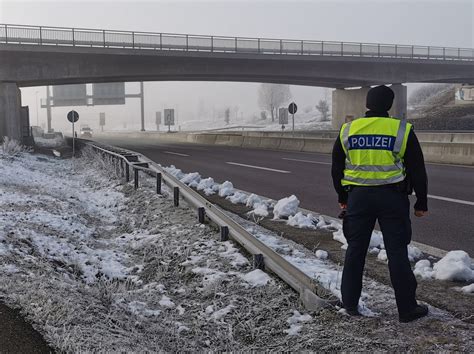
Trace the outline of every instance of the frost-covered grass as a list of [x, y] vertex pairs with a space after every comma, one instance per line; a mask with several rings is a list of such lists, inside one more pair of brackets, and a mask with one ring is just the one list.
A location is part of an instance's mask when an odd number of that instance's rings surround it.
[[[196, 212], [185, 207], [174, 208], [168, 188], [163, 187], [164, 196], [154, 194], [155, 181], [141, 176], [139, 191], [120, 181], [114, 167], [91, 152], [85, 150], [83, 159], [61, 160], [26, 154], [0, 161], [0, 225], [7, 225], [0, 229], [0, 297], [11, 306], [20, 307], [25, 315], [57, 350], [69, 352], [90, 351], [165, 352], [188, 351], [260, 351], [343, 350], [347, 351], [384, 350], [457, 350], [472, 351], [473, 347], [469, 340], [470, 329], [448, 315], [432, 308], [433, 315], [419, 323], [403, 327], [396, 322], [395, 306], [391, 289], [373, 281], [367, 281], [363, 300], [377, 316], [360, 320], [345, 317], [334, 311], [324, 310], [309, 313], [302, 308], [296, 293], [280, 280], [262, 271], [253, 270], [246, 256], [230, 241], [220, 242], [218, 231], [208, 225], [197, 224]], [[341, 268], [329, 262], [322, 253], [317, 255], [247, 221], [238, 220], [249, 230], [294, 264], [300, 264], [306, 273], [318, 278], [337, 294]], [[399, 333], [398, 337], [378, 339], [387, 333]], [[456, 339], [447, 342], [444, 334]]]
[[0, 158], [11, 157], [19, 156], [23, 153], [31, 151], [31, 148], [24, 146], [19, 142], [17, 140], [11, 139], [8, 137], [4, 137], [3, 140], [0, 145]]
[[48, 139], [40, 137], [34, 137], [35, 144], [41, 147], [49, 147], [51, 148], [63, 146], [65, 143], [65, 139], [61, 136], [55, 136], [54, 138], [50, 139]]
[[302, 312], [296, 294], [280, 281], [260, 271], [252, 271], [251, 264], [231, 242], [218, 242], [218, 232], [208, 226], [196, 224], [195, 214], [187, 208], [174, 208], [166, 188], [164, 197], [153, 194], [153, 181], [142, 180], [144, 187], [137, 192], [118, 180], [114, 168], [89, 151], [85, 151], [83, 159], [59, 160], [22, 153], [14, 159], [1, 159], [0, 171], [0, 297], [12, 306], [19, 307], [54, 347], [62, 351], [176, 351], [262, 349], [267, 347], [271, 338], [273, 346], [289, 349], [284, 330], [290, 327], [286, 321], [297, 310]]

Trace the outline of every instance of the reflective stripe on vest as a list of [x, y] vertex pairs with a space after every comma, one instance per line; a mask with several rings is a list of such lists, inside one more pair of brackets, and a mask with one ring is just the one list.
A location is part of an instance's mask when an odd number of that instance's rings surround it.
[[405, 176], [405, 171], [403, 161], [403, 157], [406, 147], [406, 143], [411, 125], [405, 120], [400, 120], [392, 118], [378, 117], [372, 117], [368, 118], [361, 118], [345, 124], [341, 130], [340, 135], [340, 139], [346, 154], [346, 163], [342, 185], [379, 185], [396, 183], [404, 180]]

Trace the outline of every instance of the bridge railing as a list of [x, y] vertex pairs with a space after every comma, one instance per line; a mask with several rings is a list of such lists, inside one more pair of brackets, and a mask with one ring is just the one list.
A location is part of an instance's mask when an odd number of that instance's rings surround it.
[[474, 61], [474, 49], [470, 48], [437, 47], [429, 46], [344, 42], [305, 40], [233, 37], [161, 33], [124, 31], [92, 29], [0, 24], [0, 43], [83, 47], [124, 48], [139, 50], [158, 50], [191, 52], [242, 53], [292, 55], [341, 56], [393, 58]]

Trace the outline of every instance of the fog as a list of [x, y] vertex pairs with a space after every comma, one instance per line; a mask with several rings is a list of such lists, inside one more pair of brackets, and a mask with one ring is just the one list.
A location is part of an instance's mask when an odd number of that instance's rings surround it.
[[[0, 22], [4, 23], [162, 32], [280, 38], [410, 44], [458, 47], [474, 47], [474, 0], [428, 1], [234, 1], [227, 0], [215, 1], [24, 1], [0, 0]], [[155, 112], [167, 108], [176, 108], [178, 125], [193, 120], [203, 119], [203, 114], [207, 115], [209, 120], [215, 119], [217, 112], [228, 107], [238, 107], [237, 117], [231, 117], [231, 124], [249, 120], [260, 111], [257, 102], [257, 83], [187, 82], [145, 82], [145, 116], [147, 129], [154, 129]], [[138, 99], [127, 99], [126, 106], [77, 107], [83, 123], [88, 123], [93, 127], [98, 125], [99, 112], [106, 112], [107, 128], [138, 128], [140, 120], [140, 107]], [[36, 107], [40, 99], [45, 97], [45, 87], [22, 88], [23, 104], [30, 107], [31, 124], [46, 124], [46, 110], [39, 108], [36, 115]], [[327, 89], [313, 87], [291, 86], [293, 99], [301, 107], [315, 106], [320, 98], [328, 93]], [[68, 108], [53, 108], [53, 128], [59, 130], [70, 129], [65, 117]], [[139, 89], [138, 83], [128, 83], [126, 93], [136, 93]], [[416, 86], [408, 84], [409, 92]]]

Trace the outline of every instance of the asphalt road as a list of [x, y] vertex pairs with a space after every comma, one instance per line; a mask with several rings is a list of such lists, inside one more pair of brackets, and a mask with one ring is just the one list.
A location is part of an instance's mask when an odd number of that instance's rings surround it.
[[[198, 172], [204, 177], [212, 176], [217, 182], [231, 181], [236, 188], [255, 193], [274, 199], [278, 199], [295, 194], [301, 202], [301, 207], [331, 216], [337, 216], [339, 212], [336, 193], [333, 188], [330, 174], [331, 156], [327, 154], [277, 151], [232, 147], [189, 144], [147, 144], [134, 140], [118, 140], [101, 139], [103, 142], [137, 151], [164, 166], [174, 165], [186, 172]], [[474, 256], [474, 174], [474, 167], [427, 164], [430, 197], [428, 201], [429, 216], [421, 218], [412, 217], [413, 240], [446, 250], [462, 249]], [[452, 200], [438, 199], [440, 197]]]

